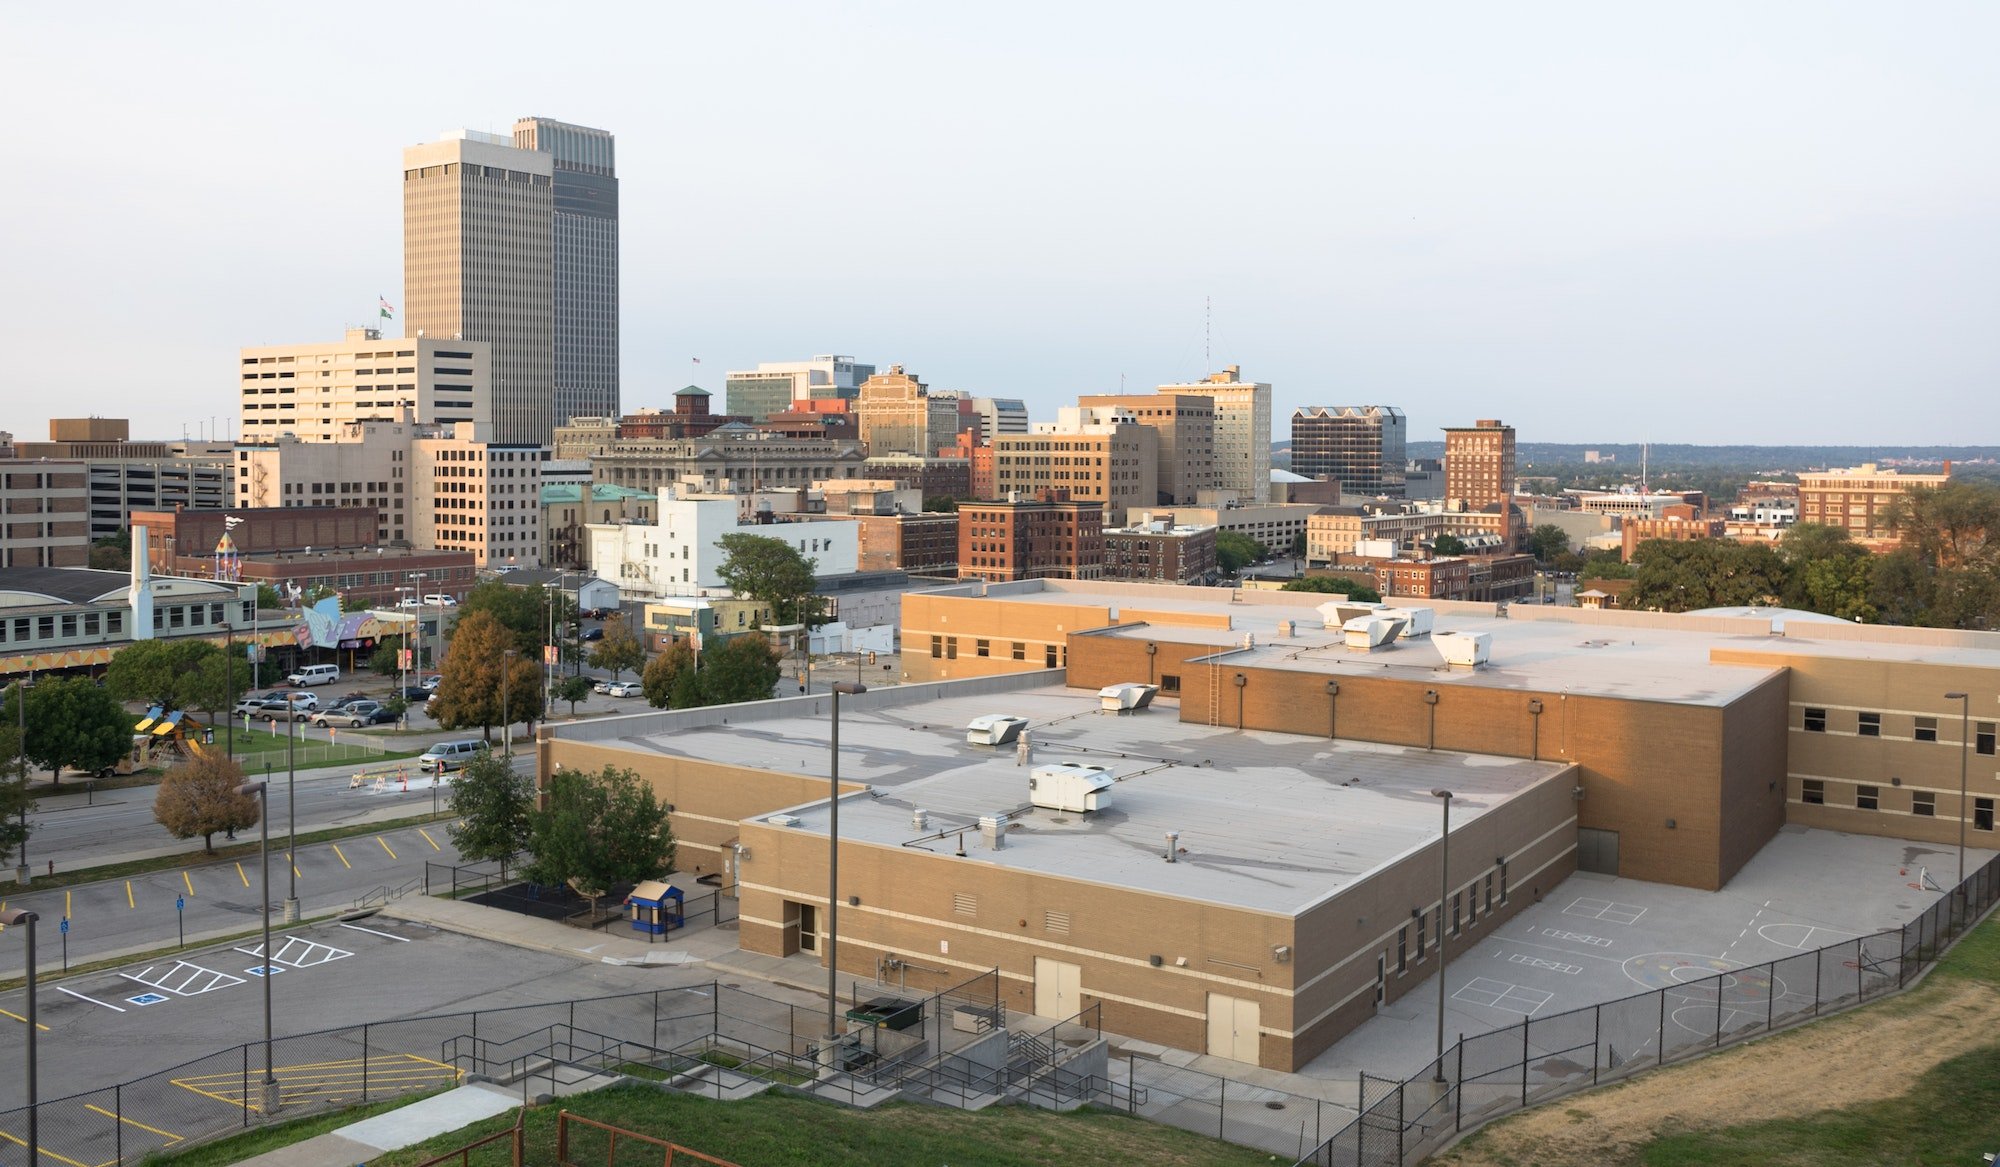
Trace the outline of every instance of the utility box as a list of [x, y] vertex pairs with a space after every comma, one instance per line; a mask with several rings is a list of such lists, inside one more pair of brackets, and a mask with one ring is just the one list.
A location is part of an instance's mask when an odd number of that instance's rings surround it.
[[1103, 687], [1099, 693], [1101, 708], [1105, 711], [1116, 713], [1136, 712], [1147, 708], [1158, 690], [1157, 685], [1130, 682]]
[[977, 717], [968, 724], [966, 739], [969, 744], [996, 746], [1010, 743], [1017, 739], [1028, 723], [1028, 719], [1016, 716], [995, 714]]
[[1115, 781], [1111, 772], [1105, 767], [1076, 763], [1061, 763], [1035, 768], [1030, 774], [1030, 803], [1039, 808], [1074, 813], [1084, 813], [1102, 809], [1109, 804], [1109, 792]]

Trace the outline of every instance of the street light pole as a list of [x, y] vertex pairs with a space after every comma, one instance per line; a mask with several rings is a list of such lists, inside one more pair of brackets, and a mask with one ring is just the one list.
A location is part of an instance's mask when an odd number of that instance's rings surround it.
[[28, 1167], [38, 1167], [41, 1160], [38, 1136], [37, 1049], [37, 1005], [36, 934], [35, 925], [39, 918], [38, 914], [29, 910], [16, 908], [0, 912], [0, 926], [25, 926], [26, 995], [25, 1000], [26, 1061], [24, 1082], [26, 1091]]
[[236, 788], [238, 794], [255, 796], [259, 799], [260, 821], [260, 851], [262, 888], [263, 984], [265, 1073], [262, 1084], [263, 1113], [267, 1118], [276, 1112], [279, 1104], [278, 1089], [273, 1063], [272, 981], [274, 977], [272, 961], [269, 854], [268, 781], [245, 782]]
[[296, 892], [296, 868], [289, 858], [296, 853], [295, 806], [295, 747], [298, 712], [294, 703], [295, 694], [287, 694], [288, 722], [287, 773], [289, 831], [288, 835], [288, 895], [284, 905], [285, 922], [292, 923], [299, 919], [299, 904]]
[[234, 756], [233, 739], [235, 692], [233, 665], [233, 624], [226, 622], [222, 626], [225, 633], [225, 665], [226, 705], [232, 709], [227, 716], [225, 728], [226, 738], [226, 752], [233, 761]]
[[27, 739], [27, 724], [25, 714], [27, 691], [25, 683], [18, 681], [13, 685], [19, 718], [19, 767], [22, 798], [19, 807], [21, 841], [18, 848], [17, 883], [24, 886], [28, 885], [31, 878], [26, 849], [28, 834], [26, 819], [26, 809], [28, 802], [26, 797], [29, 769], [26, 745]]
[[837, 1042], [839, 1033], [836, 1019], [838, 1010], [837, 963], [838, 933], [838, 876], [839, 738], [840, 700], [843, 694], [854, 695], [866, 692], [866, 687], [858, 682], [839, 682], [830, 686], [832, 705], [830, 744], [830, 784], [828, 848], [827, 947], [828, 988], [827, 995], [827, 1035], [829, 1066], [838, 1070]]
[[517, 649], [510, 648], [504, 650], [500, 681], [503, 704], [503, 752], [510, 761], [512, 756], [511, 739], [511, 722], [509, 704], [511, 685], [511, 666], [517, 655]]
[[1960, 799], [1958, 811], [1958, 884], [1963, 885], [1965, 877], [1965, 840], [1966, 820], [1969, 815], [1968, 796], [1969, 734], [1969, 692], [1954, 691], [1943, 694], [1947, 700], [1959, 700], [1961, 704], [1961, 768]]
[[1431, 796], [1440, 799], [1442, 814], [1440, 874], [1440, 900], [1438, 916], [1438, 969], [1439, 987], [1436, 1032], [1436, 1065], [1434, 1081], [1444, 1082], [1444, 1044], [1446, 997], [1446, 974], [1447, 964], [1445, 915], [1449, 896], [1449, 808], [1452, 792], [1442, 789], [1431, 790]]

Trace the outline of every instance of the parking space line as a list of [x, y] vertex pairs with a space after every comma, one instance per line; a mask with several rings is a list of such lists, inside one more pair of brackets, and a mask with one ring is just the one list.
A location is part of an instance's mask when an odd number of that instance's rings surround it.
[[404, 943], [412, 942], [407, 938], [348, 923], [341, 923], [339, 926]]
[[389, 856], [392, 860], [397, 858], [396, 854], [386, 841], [380, 835], [376, 836], [378, 842]]
[[57, 990], [72, 997], [122, 1013], [127, 1011], [123, 1008], [103, 1002], [61, 986], [55, 986]]
[[342, 863], [344, 868], [351, 870], [351, 864], [340, 848], [335, 842], [332, 846], [333, 851]]
[[418, 827], [419, 832], [435, 851], [441, 851], [441, 847], [436, 842], [422, 827]]
[[291, 865], [293, 876], [299, 878], [303, 878], [302, 874], [297, 867], [295, 860], [291, 853], [287, 852], [285, 856], [287, 863]]
[[128, 900], [128, 909], [135, 909], [136, 905], [130, 880], [126, 880], [125, 884]]
[[64, 918], [69, 919], [74, 919], [74, 914], [72, 910], [72, 891], [66, 888], [65, 893], [65, 899]]
[[[74, 1167], [92, 1167], [92, 1165], [84, 1164], [76, 1160], [68, 1158], [48, 1149], [45, 1145], [37, 1148], [40, 1156]], [[25, 1141], [6, 1131], [0, 1131], [0, 1137], [25, 1149], [28, 1145]]]
[[241, 862], [239, 860], [234, 864], [245, 889], [251, 886], [244, 869]]
[[86, 1104], [86, 1108], [106, 1117], [111, 1117], [124, 1124], [162, 1137], [174, 1142], [184, 1141], [184, 1137], [114, 1113], [92, 1104]]
[[196, 893], [192, 885], [191, 876], [188, 871], [184, 870], [183, 873], [184, 881], [189, 895], [192, 896]]
[[[0, 1015], [19, 1021], [25, 1024], [27, 1018], [4, 1009], [0, 1009]], [[50, 1027], [37, 1021], [36, 1026], [38, 1030], [46, 1032]]]

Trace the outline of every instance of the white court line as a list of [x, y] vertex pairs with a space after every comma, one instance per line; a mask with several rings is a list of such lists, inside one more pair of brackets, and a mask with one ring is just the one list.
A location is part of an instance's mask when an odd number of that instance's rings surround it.
[[126, 1009], [97, 1000], [60, 986], [56, 986], [59, 991], [78, 999], [122, 1013], [127, 1011]]
[[412, 942], [407, 938], [348, 923], [341, 923], [339, 926], [400, 942]]
[[1514, 944], [1545, 949], [1584, 959], [1594, 959], [1622, 966], [1626, 962], [1620, 958], [1602, 956], [1594, 953], [1579, 952], [1558, 946], [1543, 944], [1532, 941], [1522, 940], [1507, 936], [1496, 937], [1497, 942]]

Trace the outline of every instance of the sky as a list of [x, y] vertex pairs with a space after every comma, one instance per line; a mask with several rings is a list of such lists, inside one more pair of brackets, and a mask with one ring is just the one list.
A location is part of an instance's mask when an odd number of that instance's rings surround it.
[[400, 149], [459, 126], [506, 133], [518, 116], [548, 116], [614, 131], [622, 191], [623, 406], [664, 405], [690, 381], [720, 393], [724, 371], [833, 352], [905, 367], [935, 388], [1023, 398], [1039, 420], [1076, 396], [1192, 379], [1230, 364], [1275, 387], [1274, 438], [1299, 405], [1396, 404], [1417, 441], [1480, 417], [1504, 418], [1525, 442], [2000, 443], [2000, 133], [1999, 6], [1990, 4], [1121, 4], [1071, 3], [192, 5], [7, 5], [0, 9], [0, 71], [13, 159], [0, 204], [0, 429], [40, 439], [50, 415], [130, 416], [135, 437], [234, 436], [237, 348], [333, 340], [401, 297]]

